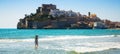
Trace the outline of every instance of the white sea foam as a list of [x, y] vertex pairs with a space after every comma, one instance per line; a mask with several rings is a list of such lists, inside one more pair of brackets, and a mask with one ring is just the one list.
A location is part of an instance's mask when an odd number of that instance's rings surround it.
[[[84, 52], [99, 51], [108, 49], [113, 48], [120, 48], [120, 35], [114, 36], [116, 35], [111, 35], [111, 36], [109, 35], [105, 36], [107, 35], [103, 36], [76, 36], [78, 35], [71, 36], [68, 35], [64, 36], [56, 36], [58, 37], [52, 36], [43, 38], [39, 38], [39, 45], [40, 49], [49, 49], [64, 50], [69, 51]], [[5, 47], [6, 47], [10, 48], [15, 46], [18, 47], [23, 47], [23, 45], [28, 47], [34, 46], [34, 39], [30, 38], [32, 39], [0, 39], [0, 48]], [[8, 43], [9, 47], [7, 45]]]
[[[99, 51], [106, 50], [112, 48], [120, 48], [120, 43], [108, 42], [103, 42], [97, 43], [98, 42], [94, 43], [85, 43], [84, 42], [85, 46], [78, 47], [80, 46], [76, 47], [71, 47], [65, 48], [65, 50], [70, 51], [83, 52], [81, 53], [88, 52]], [[92, 47], [89, 47], [90, 46]], [[98, 47], [95, 47], [96, 46]]]
[[58, 37], [52, 36], [47, 36], [49, 37], [39, 39], [39, 40], [44, 41], [57, 40], [63, 40], [76, 39], [80, 39], [93, 38], [107, 38], [116, 37], [120, 37], [120, 35], [115, 36], [117, 35], [110, 35], [98, 36], [83, 36], [73, 35], [75, 36], [70, 35], [66, 35], [64, 36], [56, 36]]
[[[78, 39], [91, 38], [98, 38], [109, 37], [113, 37], [111, 36], [76, 36], [78, 35], [74, 36], [66, 35], [64, 36], [60, 36], [54, 37], [56, 36], [50, 36], [43, 38], [39, 38], [40, 41], [48, 41], [52, 40], [50, 41], [55, 40], [63, 40], [74, 39]], [[29, 38], [31, 39], [0, 39], [0, 42], [16, 42], [23, 41], [27, 42], [34, 41], [34, 38]]]

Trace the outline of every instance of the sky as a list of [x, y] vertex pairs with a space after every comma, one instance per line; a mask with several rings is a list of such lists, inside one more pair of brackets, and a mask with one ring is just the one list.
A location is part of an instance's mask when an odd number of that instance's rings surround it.
[[89, 14], [87, 13], [89, 12], [97, 14], [97, 16], [101, 19], [108, 19], [112, 21], [119, 21], [120, 23], [120, 0], [0, 0], [0, 28], [16, 28], [20, 18], [24, 18], [24, 15], [27, 14], [29, 15], [31, 13], [35, 13], [37, 8], [40, 7], [41, 7], [42, 4], [53, 4], [57, 5], [57, 8], [61, 10], [64, 10], [68, 11], [69, 10], [73, 10], [75, 12], [80, 12], [80, 14], [85, 15]]

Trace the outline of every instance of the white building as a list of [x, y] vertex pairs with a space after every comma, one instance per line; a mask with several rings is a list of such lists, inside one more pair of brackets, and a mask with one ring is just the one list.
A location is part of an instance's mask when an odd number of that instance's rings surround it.
[[70, 11], [66, 11], [66, 15], [69, 17], [73, 17], [77, 16], [77, 13], [72, 11], [71, 9]]
[[61, 11], [57, 9], [53, 10], [50, 11], [50, 15], [52, 15], [54, 17], [60, 17], [61, 15], [65, 15], [65, 11]]
[[58, 17], [62, 16], [69, 17], [75, 17], [79, 15], [77, 13], [70, 10], [71, 11], [58, 10], [60, 9], [54, 9], [56, 10], [52, 10], [50, 11], [50, 15], [52, 15], [54, 17]]
[[94, 24], [94, 28], [101, 29], [107, 28], [106, 27], [106, 25], [102, 22], [95, 22]]

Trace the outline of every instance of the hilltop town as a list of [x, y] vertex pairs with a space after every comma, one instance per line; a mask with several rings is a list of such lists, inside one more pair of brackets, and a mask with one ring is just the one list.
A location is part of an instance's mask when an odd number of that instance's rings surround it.
[[82, 15], [81, 13], [72, 11], [72, 10], [67, 11], [63, 10], [57, 9], [56, 5], [50, 4], [42, 4], [42, 7], [38, 7], [38, 9], [36, 9], [36, 13], [33, 14], [32, 12], [30, 15], [25, 14], [25, 17], [22, 19], [20, 19], [17, 25], [17, 28], [20, 29], [109, 29], [120, 28], [120, 22], [113, 22], [109, 20], [102, 20], [95, 14], [90, 13], [92, 12], [88, 12], [88, 15]]

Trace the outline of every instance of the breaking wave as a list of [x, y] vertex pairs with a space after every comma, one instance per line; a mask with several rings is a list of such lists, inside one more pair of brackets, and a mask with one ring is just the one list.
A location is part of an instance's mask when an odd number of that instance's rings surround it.
[[[113, 48], [117, 48], [120, 49], [120, 35], [113, 35], [97, 36], [81, 36], [73, 35], [75, 36], [67, 35], [65, 36], [60, 36], [54, 37], [56, 36], [50, 36], [42, 38], [39, 38], [39, 49], [46, 49], [59, 50], [70, 51], [74, 51], [80, 53], [90, 52], [101, 51]], [[30, 38], [32, 39], [0, 39], [0, 46], [1, 50], [2, 48], [6, 49], [5, 48], [7, 49], [12, 48], [19, 49], [24, 48], [22, 49], [31, 48], [31, 49], [34, 48], [34, 38]]]

